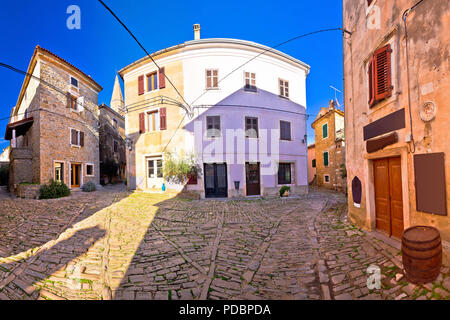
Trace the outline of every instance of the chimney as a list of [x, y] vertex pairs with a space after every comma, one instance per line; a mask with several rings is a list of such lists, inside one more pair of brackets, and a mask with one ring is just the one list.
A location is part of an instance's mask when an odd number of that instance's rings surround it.
[[201, 27], [200, 29], [200, 24], [194, 24], [193, 29], [194, 27], [194, 39], [196, 40], [200, 40], [200, 33]]
[[334, 110], [335, 108], [335, 101], [334, 100], [330, 100], [329, 103], [329, 108], [330, 110]]

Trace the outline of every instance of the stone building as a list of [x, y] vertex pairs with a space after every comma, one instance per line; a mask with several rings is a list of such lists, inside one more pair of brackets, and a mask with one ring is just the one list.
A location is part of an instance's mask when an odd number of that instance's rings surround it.
[[[292, 195], [308, 193], [307, 169], [306, 112], [306, 81], [310, 68], [307, 64], [284, 53], [253, 42], [234, 39], [200, 39], [200, 28], [195, 26], [195, 39], [151, 54], [159, 68], [147, 56], [118, 71], [124, 82], [125, 103], [128, 107], [125, 118], [127, 138], [131, 148], [127, 148], [128, 178], [130, 188], [161, 191], [164, 187], [179, 191], [184, 188], [201, 197], [237, 197], [267, 195], [278, 195], [281, 187], [285, 185], [290, 186]], [[186, 185], [165, 180], [164, 168], [170, 155], [181, 157], [193, 157], [200, 170], [198, 175], [190, 178]], [[223, 77], [245, 62], [245, 66], [222, 81]], [[177, 92], [167, 80], [166, 75], [178, 90]], [[265, 55], [254, 58], [264, 50]]]
[[315, 185], [326, 188], [342, 191], [346, 191], [346, 180], [343, 174], [345, 167], [345, 150], [344, 127], [344, 112], [335, 107], [335, 102], [331, 100], [328, 108], [322, 108], [311, 126], [315, 131], [315, 156], [316, 176]]
[[37, 46], [32, 57], [27, 71], [29, 75], [25, 77], [19, 96], [18, 101], [11, 114], [10, 122], [7, 127], [5, 140], [11, 140], [10, 167], [10, 190], [14, 192], [19, 185], [25, 183], [38, 185], [47, 183], [52, 179], [63, 182], [73, 189], [78, 188], [89, 181], [99, 184], [99, 145], [98, 122], [98, 93], [103, 89], [92, 78], [68, 62], [47, 50]]
[[[124, 181], [126, 177], [125, 122], [124, 115], [124, 103], [122, 98], [122, 94], [118, 78], [116, 77], [111, 103], [111, 108], [104, 104], [99, 106], [99, 118], [100, 126], [99, 130], [100, 144], [100, 180], [102, 184], [106, 184], [112, 182]], [[112, 174], [111, 167], [114, 167], [117, 166], [116, 174]]]
[[343, 42], [344, 52], [345, 126], [349, 197], [349, 219], [354, 223], [368, 230], [375, 230], [399, 240], [404, 229], [418, 225], [434, 226], [440, 231], [444, 250], [444, 261], [449, 262], [450, 234], [449, 206], [450, 186], [450, 145], [448, 137], [450, 89], [450, 57], [449, 53], [450, 35], [450, 1], [422, 1], [412, 0], [378, 1], [343, 0], [343, 27], [353, 34], [346, 34]]

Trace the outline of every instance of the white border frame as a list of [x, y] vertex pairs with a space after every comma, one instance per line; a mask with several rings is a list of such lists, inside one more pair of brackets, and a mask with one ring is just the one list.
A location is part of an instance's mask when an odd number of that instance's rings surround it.
[[[85, 167], [86, 171], [85, 169], [86, 175], [84, 176], [89, 177], [95, 177], [95, 167], [94, 163], [85, 163], [84, 165], [86, 168]], [[91, 165], [93, 168], [92, 173], [93, 171], [92, 175], [88, 175], [87, 172], [88, 172], [87, 167], [89, 165]]]

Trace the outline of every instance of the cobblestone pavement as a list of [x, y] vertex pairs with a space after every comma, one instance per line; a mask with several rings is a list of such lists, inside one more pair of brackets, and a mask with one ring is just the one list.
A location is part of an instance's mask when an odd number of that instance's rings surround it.
[[[128, 193], [119, 185], [89, 194], [77, 193], [68, 198], [42, 201], [15, 199], [0, 199], [0, 299], [174, 299], [378, 299], [449, 299], [450, 271], [446, 268], [435, 283], [419, 286], [410, 285], [401, 275], [401, 258], [399, 250], [345, 222], [346, 200], [344, 196], [333, 192], [314, 189], [307, 197], [287, 199], [258, 199], [234, 201], [197, 201], [173, 198], [166, 194]], [[366, 283], [368, 276], [367, 269], [371, 264], [381, 267], [382, 284], [380, 289], [368, 290]]]

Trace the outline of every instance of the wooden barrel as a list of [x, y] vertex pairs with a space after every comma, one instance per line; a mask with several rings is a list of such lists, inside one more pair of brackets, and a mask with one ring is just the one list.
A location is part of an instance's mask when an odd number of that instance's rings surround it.
[[404, 230], [402, 237], [402, 256], [403, 264], [407, 277], [409, 281], [418, 284], [428, 283], [434, 281], [439, 275], [442, 263], [442, 247], [440, 233], [436, 228], [428, 226], [415, 226]]

